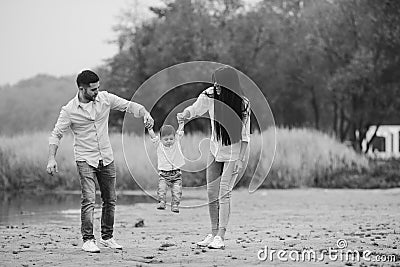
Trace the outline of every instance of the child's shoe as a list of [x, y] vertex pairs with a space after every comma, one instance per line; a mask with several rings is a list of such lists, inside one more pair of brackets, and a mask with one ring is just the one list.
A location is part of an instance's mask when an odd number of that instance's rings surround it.
[[171, 211], [177, 213], [179, 213], [179, 209], [178, 205], [174, 204], [176, 205], [172, 205], [171, 207]]
[[166, 203], [164, 201], [160, 201], [157, 205], [157, 209], [162, 210], [164, 210], [166, 207]]
[[208, 234], [203, 241], [197, 242], [197, 245], [201, 247], [206, 247], [212, 242], [214, 237], [213, 236], [212, 234]]
[[213, 240], [208, 246], [208, 248], [215, 249], [224, 249], [225, 247], [224, 243], [221, 237], [219, 236], [215, 236]]

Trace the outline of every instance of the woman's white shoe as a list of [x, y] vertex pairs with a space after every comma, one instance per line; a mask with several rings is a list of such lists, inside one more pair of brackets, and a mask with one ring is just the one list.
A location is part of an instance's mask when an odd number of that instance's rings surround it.
[[208, 234], [203, 241], [197, 242], [198, 247], [199, 246], [206, 247], [212, 242], [214, 237], [213, 236], [212, 234]]
[[224, 242], [220, 236], [215, 236], [213, 240], [208, 246], [208, 248], [215, 249], [223, 249], [225, 247]]

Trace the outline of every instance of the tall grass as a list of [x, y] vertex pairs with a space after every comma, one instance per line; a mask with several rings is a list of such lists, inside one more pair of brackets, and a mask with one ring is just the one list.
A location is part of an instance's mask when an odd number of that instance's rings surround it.
[[[357, 154], [354, 150], [339, 142], [334, 138], [326, 134], [310, 129], [288, 129], [282, 128], [276, 130], [276, 149], [275, 154], [272, 153], [274, 145], [274, 133], [272, 129], [252, 137], [249, 164], [243, 179], [238, 184], [247, 186], [250, 182], [249, 176], [259, 180], [264, 180], [261, 187], [272, 188], [317, 187], [325, 187], [330, 185], [332, 180], [337, 178], [334, 174], [346, 172], [359, 173], [369, 170], [369, 161], [365, 156]], [[268, 170], [273, 160], [273, 162], [266, 180], [264, 175]], [[256, 167], [259, 161], [261, 165], [257, 171]]]
[[[360, 173], [369, 168], [368, 160], [326, 134], [307, 129], [276, 129], [276, 152], [274, 157], [275, 138], [273, 130], [253, 134], [250, 145], [249, 154], [249, 162], [243, 177], [239, 182], [239, 186], [247, 186], [252, 178], [262, 183], [262, 187], [275, 188], [282, 188], [328, 186], [336, 179], [335, 174], [346, 172], [353, 173]], [[63, 189], [68, 190], [80, 188], [79, 180], [73, 155], [73, 138], [70, 134], [63, 137], [56, 157], [60, 172], [53, 176], [49, 176], [46, 172], [46, 168], [48, 152], [48, 133], [39, 133], [24, 134], [13, 137], [0, 137], [0, 189], [15, 190], [30, 189], [34, 190], [49, 189]], [[132, 135], [112, 134], [110, 138], [112, 144], [117, 171], [117, 187], [121, 189], [155, 188], [158, 180], [156, 169], [156, 152], [148, 137]], [[207, 151], [207, 142], [203, 142], [205, 136], [198, 134], [192, 135], [188, 134], [182, 140], [183, 153], [191, 160], [187, 162], [185, 169], [199, 169], [194, 172], [184, 172], [184, 186], [190, 186], [205, 185], [205, 171]], [[269, 171], [268, 177], [264, 179]]]

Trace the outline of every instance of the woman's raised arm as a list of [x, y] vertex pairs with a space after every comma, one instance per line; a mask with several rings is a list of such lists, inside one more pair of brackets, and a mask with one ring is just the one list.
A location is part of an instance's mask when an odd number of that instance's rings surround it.
[[210, 108], [212, 104], [212, 100], [213, 100], [207, 93], [208, 88], [200, 94], [195, 102], [190, 106], [186, 108], [185, 108], [183, 112], [177, 114], [178, 120], [181, 119], [190, 119], [197, 116], [200, 116], [207, 112]]

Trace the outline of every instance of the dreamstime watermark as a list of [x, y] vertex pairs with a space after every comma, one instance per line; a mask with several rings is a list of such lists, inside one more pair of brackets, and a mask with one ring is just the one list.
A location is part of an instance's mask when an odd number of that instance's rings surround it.
[[[251, 154], [251, 161], [252, 177], [245, 177], [250, 180], [249, 187], [249, 192], [253, 192], [257, 190], [267, 177], [272, 165], [275, 154], [276, 146], [276, 136], [274, 119], [271, 108], [261, 89], [246, 75], [238, 70], [236, 70], [239, 77], [241, 88], [245, 97], [249, 100], [251, 112], [253, 118], [252, 122], [259, 126], [261, 131], [257, 138], [257, 147], [253, 147], [258, 151], [247, 153], [245, 163], [242, 170], [246, 169]], [[143, 104], [151, 113], [156, 106], [167, 94], [171, 96], [177, 88], [188, 90], [195, 88], [191, 84], [203, 85], [205, 90], [214, 84], [212, 78], [214, 72], [219, 68], [226, 65], [217, 62], [203, 61], [193, 61], [172, 66], [162, 70], [152, 76], [141, 85], [135, 92], [131, 100], [132, 101]], [[149, 151], [154, 150], [150, 143], [145, 140], [149, 138], [143, 133], [143, 143], [135, 143], [134, 149], [130, 142], [124, 140], [129, 140], [132, 129], [139, 126], [138, 122], [133, 120], [132, 116], [126, 115], [123, 122], [123, 131], [122, 140], [124, 157], [131, 175], [139, 187], [146, 193], [156, 199], [155, 189], [148, 189], [149, 180], [147, 176], [152, 175], [157, 176], [157, 167], [154, 160], [152, 160]], [[186, 164], [180, 169], [186, 173], [197, 173], [205, 170], [209, 162], [206, 160], [210, 149], [210, 139], [209, 136], [197, 141], [198, 150], [200, 156], [196, 159], [185, 157]], [[198, 99], [199, 94], [196, 90], [196, 94], [192, 94], [191, 99], [186, 99], [179, 103], [168, 112], [168, 114], [163, 114], [165, 119], [161, 124], [170, 124], [176, 122], [176, 114], [182, 111]], [[131, 154], [132, 148], [138, 153], [145, 153], [146, 159], [143, 157], [140, 161], [142, 165], [148, 165], [138, 167], [136, 162], [126, 154], [128, 150]], [[238, 183], [242, 175], [239, 175], [235, 182]], [[271, 129], [266, 136], [265, 129]], [[197, 151], [190, 151], [192, 157]], [[146, 174], [143, 175], [142, 169], [146, 169]], [[195, 205], [207, 205], [208, 201], [204, 203]], [[250, 144], [247, 149], [251, 150], [252, 146]], [[206, 186], [200, 185], [196, 189]], [[225, 127], [220, 121], [219, 123]]]
[[396, 255], [377, 254], [369, 250], [364, 250], [362, 251], [347, 249], [348, 245], [347, 241], [344, 239], [338, 239], [336, 243], [336, 248], [330, 248], [317, 251], [312, 249], [294, 250], [283, 250], [271, 249], [266, 246], [257, 252], [257, 258], [261, 261], [271, 261], [269, 262], [277, 261], [286, 262], [290, 261], [297, 262], [322, 262], [326, 260], [332, 261], [353, 262], [358, 262], [362, 261], [369, 262], [396, 262]]

